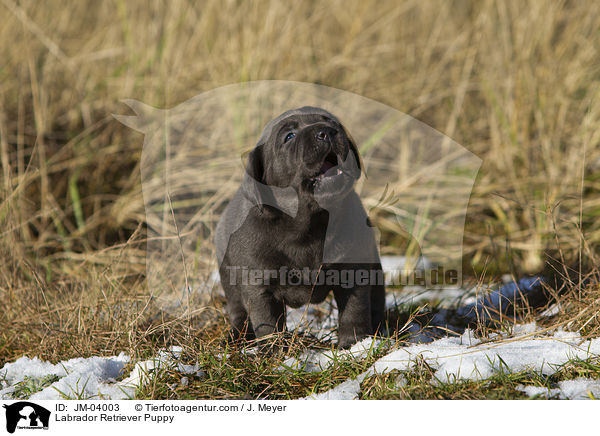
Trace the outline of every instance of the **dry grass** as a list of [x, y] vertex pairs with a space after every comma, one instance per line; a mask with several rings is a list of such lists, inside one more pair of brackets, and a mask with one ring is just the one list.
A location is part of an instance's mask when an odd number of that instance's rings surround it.
[[[110, 115], [128, 110], [118, 101], [131, 97], [158, 107], [172, 107], [205, 90], [240, 81], [276, 79], [312, 82], [346, 90], [377, 100], [419, 119], [462, 144], [484, 160], [470, 201], [466, 225], [464, 263], [474, 273], [534, 272], [542, 269], [544, 249], [560, 249], [568, 259], [580, 254], [592, 259], [600, 236], [600, 69], [597, 62], [600, 43], [600, 4], [577, 2], [464, 1], [348, 2], [237, 2], [208, 1], [198, 5], [185, 1], [134, 3], [117, 0], [106, 2], [46, 2], [42, 8], [32, 1], [0, 0], [0, 155], [2, 167], [0, 190], [0, 306], [0, 364], [26, 352], [53, 359], [125, 350], [141, 354], [160, 343], [192, 344], [196, 336], [216, 338], [225, 324], [220, 313], [213, 309], [173, 319], [156, 312], [144, 280], [146, 231], [140, 179], [141, 135], [121, 125]], [[575, 297], [575, 302], [597, 304], [597, 288]], [[202, 219], [213, 225], [218, 215], [208, 206]], [[385, 251], [399, 251], [392, 234]], [[586, 329], [598, 321], [591, 317]]]

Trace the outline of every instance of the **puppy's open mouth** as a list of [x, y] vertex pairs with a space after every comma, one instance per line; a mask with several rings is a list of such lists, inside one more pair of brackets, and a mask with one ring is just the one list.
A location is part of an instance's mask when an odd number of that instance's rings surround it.
[[312, 180], [322, 180], [322, 179], [339, 175], [343, 172], [342, 171], [338, 163], [338, 158], [336, 154], [331, 151], [325, 158], [321, 166], [317, 175]]

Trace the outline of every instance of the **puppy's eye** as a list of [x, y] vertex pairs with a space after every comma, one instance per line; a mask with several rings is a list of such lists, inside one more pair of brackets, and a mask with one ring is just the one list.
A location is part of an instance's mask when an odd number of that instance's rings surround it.
[[296, 136], [297, 135], [293, 132], [289, 132], [285, 137], [284, 139], [284, 143], [286, 143], [290, 140]]

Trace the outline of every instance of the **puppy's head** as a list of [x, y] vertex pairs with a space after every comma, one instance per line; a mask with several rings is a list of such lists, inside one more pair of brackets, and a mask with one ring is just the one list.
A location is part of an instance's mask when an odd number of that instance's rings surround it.
[[360, 177], [361, 167], [358, 151], [354, 142], [336, 117], [323, 109], [312, 107], [304, 107], [288, 111], [271, 121], [265, 128], [254, 150], [249, 154], [247, 172], [253, 179], [262, 184], [282, 188], [292, 187], [301, 197], [304, 193], [313, 197], [320, 204], [330, 203], [342, 198], [351, 190], [355, 181]]

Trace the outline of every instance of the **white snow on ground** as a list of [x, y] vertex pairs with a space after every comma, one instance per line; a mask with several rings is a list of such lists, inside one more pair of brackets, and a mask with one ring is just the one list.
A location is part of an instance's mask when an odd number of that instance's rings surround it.
[[62, 361], [55, 365], [42, 361], [36, 357], [32, 358], [22, 357], [12, 363], [6, 364], [0, 371], [0, 379], [3, 387], [0, 391], [0, 399], [11, 399], [10, 393], [15, 389], [17, 383], [22, 382], [27, 377], [34, 377], [39, 378], [49, 375], [58, 375], [60, 379], [44, 389], [33, 394], [29, 399], [38, 400], [47, 400], [62, 399], [63, 395], [69, 398], [78, 399], [124, 399], [133, 398], [137, 388], [152, 376], [152, 372], [158, 369], [171, 367], [183, 374], [193, 374], [200, 376], [202, 372], [198, 366], [184, 365], [177, 362], [181, 354], [181, 349], [174, 347], [168, 351], [161, 351], [157, 357], [137, 363], [129, 376], [120, 381], [116, 380], [121, 377], [130, 358], [123, 353], [118, 356], [103, 357], [78, 358]]
[[121, 386], [116, 380], [129, 361], [129, 357], [122, 353], [118, 356], [106, 357], [76, 358], [61, 362], [55, 365], [41, 360], [36, 357], [32, 358], [22, 357], [12, 363], [6, 364], [0, 371], [0, 378], [4, 379], [3, 385], [9, 385], [0, 391], [0, 399], [9, 399], [15, 384], [21, 382], [27, 377], [42, 377], [48, 375], [56, 375], [62, 378], [48, 387], [34, 394], [29, 398], [38, 400], [45, 399], [60, 399], [62, 393], [73, 398], [128, 398], [134, 391], [125, 386]]
[[328, 391], [319, 394], [315, 394], [305, 399], [320, 400], [349, 400], [356, 399], [360, 390], [360, 383], [358, 379], [349, 379], [332, 389]]
[[[532, 323], [514, 329], [517, 336], [506, 338], [498, 338], [494, 341], [485, 343], [474, 337], [469, 329], [461, 337], [446, 337], [427, 344], [417, 344], [396, 349], [378, 360], [367, 370], [354, 379], [353, 383], [347, 380], [340, 386], [321, 394], [308, 397], [314, 399], [348, 399], [357, 398], [360, 391], [359, 383], [369, 376], [398, 370], [405, 371], [414, 366], [420, 357], [435, 369], [434, 379], [440, 382], [453, 382], [457, 380], [480, 380], [488, 378], [498, 372], [517, 372], [529, 369], [549, 376], [557, 371], [559, 366], [575, 358], [584, 359], [600, 356], [600, 338], [583, 341], [578, 334], [560, 330], [549, 336], [537, 335], [531, 332], [536, 327]], [[586, 391], [582, 384], [562, 383], [552, 395], [559, 393], [563, 398], [582, 397], [578, 392]], [[307, 363], [308, 368], [312, 364], [324, 364], [319, 356], [311, 356], [312, 361]], [[595, 381], [592, 387], [597, 390], [600, 386], [600, 381]], [[525, 391], [530, 395], [539, 394], [538, 391]]]
[[317, 305], [302, 306], [298, 308], [286, 308], [286, 326], [289, 331], [296, 331], [311, 334], [320, 340], [328, 338], [334, 341], [338, 338], [335, 331], [337, 325], [338, 311], [334, 299]]
[[374, 348], [382, 341], [369, 337], [353, 345], [350, 349], [342, 350], [328, 350], [323, 352], [312, 350], [303, 354], [299, 357], [290, 357], [283, 362], [281, 369], [285, 369], [302, 370], [306, 372], [317, 372], [322, 371], [330, 367], [334, 363], [350, 359], [357, 360], [363, 359], [371, 353]]
[[560, 381], [557, 388], [547, 389], [546, 387], [528, 386], [520, 386], [516, 388], [531, 397], [538, 396], [546, 398], [553, 398], [579, 400], [586, 399], [600, 399], [600, 381], [591, 379], [581, 378], [576, 378], [578, 379], [570, 380]]
[[600, 355], [600, 339], [582, 341], [578, 334], [560, 331], [549, 337], [531, 336], [504, 339], [497, 342], [483, 343], [472, 337], [471, 331], [466, 331], [462, 336], [443, 338], [425, 345], [415, 345], [398, 349], [380, 359], [367, 371], [367, 375], [388, 372], [394, 369], [406, 370], [413, 366], [417, 357], [421, 357], [436, 368], [435, 378], [441, 382], [446, 382], [460, 379], [467, 380], [479, 380], [488, 378], [498, 372], [516, 372], [524, 370], [534, 370], [548, 376], [556, 372], [558, 366], [574, 358], [584, 359]]

